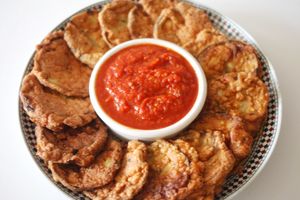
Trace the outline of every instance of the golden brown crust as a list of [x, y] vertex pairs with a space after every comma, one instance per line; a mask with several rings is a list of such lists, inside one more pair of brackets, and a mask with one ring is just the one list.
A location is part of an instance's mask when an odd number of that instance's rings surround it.
[[99, 19], [100, 25], [102, 29], [102, 36], [105, 40], [107, 44], [111, 47], [131, 39], [127, 24], [128, 24], [128, 15], [129, 11], [136, 5], [130, 0], [114, 0], [106, 5], [105, 5], [99, 14]]
[[20, 93], [20, 98], [23, 104], [23, 107], [27, 114], [29, 115], [30, 119], [38, 125], [56, 131], [62, 130], [65, 126], [69, 126], [73, 128], [76, 128], [87, 124], [97, 117], [94, 111], [90, 102], [89, 98], [69, 98], [53, 92], [48, 89], [43, 87], [39, 82], [37, 78], [31, 73], [26, 75], [23, 81]]
[[190, 167], [189, 178], [190, 178], [189, 182], [186, 187], [181, 188], [178, 192], [179, 194], [176, 199], [183, 199], [201, 189], [203, 185], [203, 181], [204, 165], [199, 159], [199, 157], [198, 153], [195, 148], [191, 146], [188, 142], [185, 141], [180, 139], [176, 139], [176, 140], [172, 142], [178, 147], [181, 152], [185, 154], [188, 158], [190, 163]]
[[251, 45], [241, 42], [232, 40], [227, 42], [221, 42], [217, 44], [211, 46], [205, 49], [202, 53], [198, 55], [198, 59], [208, 79], [210, 79], [223, 74], [233, 72], [243, 72], [252, 73], [260, 77], [261, 69], [261, 65], [257, 56], [255, 50]]
[[198, 57], [201, 52], [208, 47], [221, 42], [228, 40], [226, 36], [220, 32], [213, 28], [205, 28], [197, 34], [195, 38], [191, 41], [190, 41], [183, 45], [183, 47], [189, 51], [190, 53], [196, 57]]
[[69, 189], [76, 191], [91, 190], [105, 185], [112, 181], [116, 173], [120, 166], [120, 161], [122, 157], [122, 150], [121, 145], [117, 140], [109, 139], [108, 143], [104, 151], [100, 154], [99, 154], [94, 163], [89, 166], [85, 168], [74, 165], [62, 164], [56, 164], [49, 161], [49, 167], [52, 173], [53, 179], [58, 182], [59, 182]]
[[175, 43], [179, 45], [183, 45], [190, 42], [194, 40], [199, 32], [206, 28], [212, 28], [211, 22], [209, 20], [207, 15], [202, 11], [189, 4], [184, 2], [181, 2], [176, 4], [174, 8], [169, 8], [162, 10], [160, 15], [156, 21], [154, 28], [154, 37], [170, 41]]
[[140, 0], [139, 2], [143, 7], [145, 11], [149, 14], [153, 21], [156, 21], [158, 17], [163, 9], [173, 7], [176, 1], [172, 0]]
[[213, 136], [213, 135], [212, 131], [201, 132], [194, 130], [191, 129], [181, 134], [180, 139], [181, 139], [187, 142], [193, 147], [197, 150], [199, 158], [203, 162], [208, 160], [213, 155], [215, 151], [215, 147], [214, 142], [215, 144], [215, 139]]
[[153, 22], [150, 16], [144, 11], [142, 6], [141, 5], [137, 5], [131, 9], [128, 15], [128, 27], [131, 37], [131, 38], [135, 39], [136, 38], [151, 38], [153, 35]]
[[215, 138], [215, 145], [216, 151], [214, 155], [208, 160], [204, 163], [205, 167], [204, 177], [204, 181], [206, 186], [211, 186], [215, 187], [223, 184], [223, 183], [232, 170], [235, 164], [235, 159], [232, 153], [227, 147], [225, 143], [225, 139], [221, 133], [217, 131], [213, 133]]
[[175, 5], [175, 9], [179, 11], [179, 12], [183, 17], [185, 21], [185, 25], [183, 30], [179, 32], [180, 37], [182, 40], [182, 45], [183, 45], [195, 39], [198, 33], [205, 29], [212, 29], [213, 27], [211, 22], [209, 19], [207, 14], [202, 10], [198, 8], [187, 2], [180, 1], [180, 2]]
[[191, 168], [188, 158], [174, 145], [166, 141], [162, 140], [158, 140], [148, 146], [148, 162], [150, 169], [149, 178], [147, 183], [144, 188], [138, 196], [137, 199], [149, 200], [160, 199], [175, 199], [179, 198], [181, 194], [180, 190], [187, 187], [190, 182], [189, 177], [190, 172]]
[[[202, 199], [209, 198], [214, 196], [217, 188], [222, 185], [226, 178], [229, 174], [233, 168], [235, 164], [235, 159], [233, 155], [226, 145], [224, 136], [221, 132], [208, 130], [205, 132], [200, 134], [199, 132], [190, 130], [186, 133], [182, 134], [185, 135], [180, 137], [187, 142], [197, 150], [200, 159], [204, 160], [204, 187], [190, 195], [190, 196], [185, 199]], [[205, 149], [209, 147], [211, 149]], [[207, 138], [202, 138], [205, 136]]]
[[234, 116], [238, 116], [246, 120], [250, 121], [254, 121], [260, 119], [264, 117], [267, 111], [269, 96], [267, 88], [263, 82], [253, 74], [242, 72], [238, 73], [230, 73], [220, 76], [215, 79], [210, 81], [208, 88], [208, 92], [209, 110], [216, 112], [222, 112], [229, 113]]
[[163, 39], [180, 45], [182, 43], [182, 39], [180, 37], [180, 33], [184, 28], [184, 26], [185, 22], [183, 17], [182, 16], [177, 10], [168, 8], [163, 10], [162, 11], [160, 15], [156, 21], [154, 27], [153, 34], [155, 38]]
[[50, 161], [54, 163], [74, 163], [79, 166], [83, 166], [84, 167], [89, 165], [93, 162], [99, 151], [103, 148], [107, 138], [106, 128], [99, 120], [95, 120], [94, 122], [84, 127], [76, 129], [69, 129], [56, 133], [49, 130], [36, 125], [35, 132], [37, 139], [37, 155], [40, 157], [46, 162]]
[[101, 34], [101, 30], [98, 19], [98, 11], [94, 10], [89, 11], [85, 11], [78, 14], [71, 18], [70, 22], [66, 26], [64, 36], [64, 38], [71, 50], [78, 59], [82, 62], [86, 64], [92, 69], [98, 60], [109, 48], [103, 39]]
[[91, 71], [88, 67], [77, 60], [70, 50], [67, 44], [63, 38], [63, 31], [56, 31], [47, 36], [41, 44], [37, 46], [37, 51], [34, 58], [34, 66], [32, 71], [43, 85], [48, 87], [61, 93], [66, 96], [87, 97], [88, 95], [88, 85]]
[[246, 157], [250, 154], [252, 147], [253, 142], [253, 138], [250, 132], [246, 129], [246, 124], [240, 117], [234, 116], [230, 116], [226, 114], [204, 113], [193, 123], [191, 127], [195, 130], [205, 132], [203, 131], [209, 130], [220, 131], [224, 134], [226, 141], [236, 157], [242, 159]]
[[250, 153], [252, 149], [253, 142], [253, 138], [251, 134], [246, 130], [244, 125], [242, 125], [237, 122], [238, 123], [234, 124], [230, 132], [230, 148], [236, 157], [242, 159], [247, 157]]
[[94, 191], [90, 191], [84, 192], [87, 196], [95, 200], [129, 200], [133, 198], [142, 188], [146, 182], [148, 174], [148, 164], [146, 161], [146, 153], [147, 151], [146, 146], [144, 143], [137, 141], [128, 141], [127, 152], [123, 159], [122, 165], [118, 174], [112, 183], [108, 185]]

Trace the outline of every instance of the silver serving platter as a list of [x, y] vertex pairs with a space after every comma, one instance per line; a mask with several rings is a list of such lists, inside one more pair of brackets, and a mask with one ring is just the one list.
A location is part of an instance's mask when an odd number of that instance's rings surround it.
[[[272, 65], [260, 49], [257, 43], [251, 35], [247, 33], [244, 29], [232, 20], [218, 12], [199, 3], [191, 3], [206, 12], [216, 28], [232, 39], [240, 40], [250, 44], [255, 48], [258, 53], [259, 58], [262, 64], [263, 71], [262, 78], [268, 88], [270, 96], [267, 118], [259, 136], [254, 144], [252, 152], [248, 158], [243, 163], [241, 172], [230, 176], [227, 180], [217, 198], [218, 199], [222, 200], [231, 198], [243, 189], [254, 179], [263, 168], [271, 155], [278, 138], [280, 130], [282, 113], [282, 102], [277, 79], [274, 69]], [[19, 116], [21, 128], [27, 146], [34, 160], [44, 174], [60, 189], [65, 193], [74, 199], [79, 200], [88, 200], [89, 198], [79, 192], [74, 192], [68, 189], [59, 183], [57, 183], [52, 179], [51, 172], [40, 157], [36, 156], [36, 139], [34, 131], [35, 124], [31, 122], [25, 111], [23, 110], [21, 101], [19, 99]], [[85, 8], [73, 14], [95, 8], [100, 11], [103, 5], [104, 5], [110, 1], [101, 1]], [[27, 64], [24, 74], [24, 76], [32, 70], [35, 51]], [[68, 21], [74, 15], [72, 15], [57, 26], [53, 31], [56, 30], [63, 29]]]

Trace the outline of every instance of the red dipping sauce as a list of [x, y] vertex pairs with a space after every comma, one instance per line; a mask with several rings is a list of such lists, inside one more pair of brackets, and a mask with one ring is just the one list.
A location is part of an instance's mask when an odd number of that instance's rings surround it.
[[102, 109], [114, 120], [126, 126], [139, 129], [145, 129], [145, 130], [162, 128], [170, 125], [178, 121], [186, 115], [192, 107], [197, 97], [198, 91], [198, 83], [196, 75], [192, 67], [183, 56], [171, 50], [161, 46], [150, 44], [144, 44], [124, 48], [109, 58], [101, 67], [96, 78], [96, 95]]

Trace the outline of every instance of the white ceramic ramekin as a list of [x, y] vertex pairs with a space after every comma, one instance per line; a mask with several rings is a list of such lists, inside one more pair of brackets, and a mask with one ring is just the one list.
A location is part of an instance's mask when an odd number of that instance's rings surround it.
[[[96, 112], [101, 119], [111, 128], [114, 133], [123, 138], [129, 140], [133, 140], [152, 141], [161, 138], [167, 138], [175, 135], [186, 127], [197, 117], [201, 110], [204, 104], [206, 98], [207, 90], [207, 84], [205, 75], [200, 65], [196, 59], [188, 52], [186, 50], [175, 44], [167, 41], [156, 39], [137, 39], [128, 41], [118, 45], [106, 52], [99, 60], [95, 66], [92, 73], [89, 84], [89, 91], [91, 102]], [[184, 57], [191, 65], [194, 70], [197, 77], [198, 83], [198, 95], [195, 101], [193, 106], [187, 114], [180, 120], [169, 126], [163, 128], [151, 130], [144, 130], [132, 128], [124, 125], [116, 121], [109, 116], [101, 107], [97, 99], [95, 89], [96, 77], [102, 65], [106, 60], [119, 51], [125, 48], [140, 44], [152, 44], [157, 45], [171, 49]]]

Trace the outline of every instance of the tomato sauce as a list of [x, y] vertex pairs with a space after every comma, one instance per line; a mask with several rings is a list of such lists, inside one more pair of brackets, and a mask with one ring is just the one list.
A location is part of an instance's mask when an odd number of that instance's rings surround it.
[[97, 98], [103, 110], [112, 118], [123, 125], [134, 128], [148, 130], [162, 128], [170, 125], [178, 121], [186, 115], [192, 107], [196, 99], [198, 91], [198, 82], [194, 70], [184, 57], [169, 49], [157, 45], [149, 44], [143, 44], [126, 48], [118, 52], [109, 58], [101, 67], [97, 75], [96, 82], [96, 92]]

